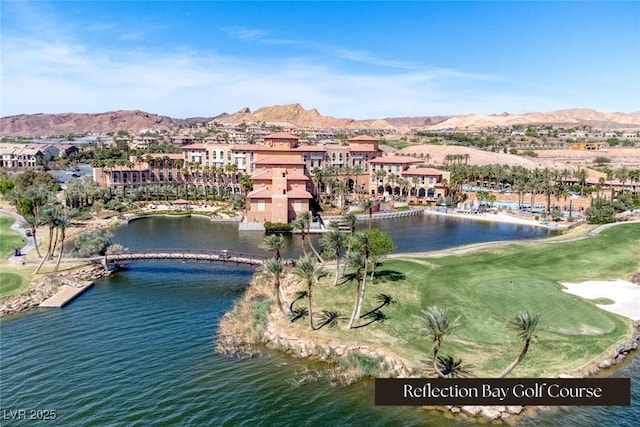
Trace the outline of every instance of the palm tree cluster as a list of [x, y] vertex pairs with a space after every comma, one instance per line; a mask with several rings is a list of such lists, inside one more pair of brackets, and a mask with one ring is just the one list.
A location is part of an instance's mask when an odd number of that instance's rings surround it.
[[316, 191], [317, 202], [321, 204], [326, 203], [341, 208], [344, 206], [345, 196], [349, 194], [357, 198], [367, 193], [363, 176], [367, 173], [361, 165], [357, 164], [353, 166], [342, 166], [338, 167], [333, 165], [322, 168], [316, 167], [312, 170], [312, 178]]
[[[345, 215], [340, 223], [332, 223], [330, 228], [320, 239], [325, 254], [335, 258], [335, 267], [333, 281], [333, 286], [337, 286], [340, 279], [345, 279], [344, 284], [355, 279], [356, 286], [353, 310], [349, 320], [348, 329], [365, 326], [374, 322], [384, 321], [385, 317], [380, 311], [381, 308], [393, 302], [392, 296], [384, 294], [378, 295], [379, 306], [361, 315], [366, 293], [367, 277], [373, 278], [376, 265], [383, 256], [395, 250], [395, 246], [388, 235], [378, 230], [355, 232], [355, 215], [351, 213]], [[314, 316], [320, 320], [320, 327], [334, 324], [343, 317], [338, 311], [323, 310], [318, 315], [314, 314], [312, 304], [313, 286], [317, 284], [320, 278], [328, 274], [324, 266], [325, 262], [308, 238], [310, 214], [300, 214], [294, 222], [295, 228], [300, 231], [303, 256], [295, 262], [295, 266], [287, 268], [281, 257], [284, 241], [283, 236], [275, 234], [266, 236], [261, 247], [274, 253], [274, 257], [267, 260], [262, 267], [262, 272], [273, 282], [274, 298], [283, 316], [289, 319], [295, 319], [308, 315], [310, 329], [315, 331]], [[300, 293], [292, 303], [287, 302], [281, 286], [282, 277], [287, 274], [287, 270], [300, 279], [306, 286], [303, 296], [307, 298], [307, 308], [294, 310], [294, 302], [302, 298]], [[352, 276], [346, 276], [346, 270], [350, 266], [353, 270]], [[356, 322], [366, 317], [366, 323], [356, 326]], [[349, 228], [349, 234], [341, 231], [345, 224]], [[307, 245], [311, 250], [307, 252]]]
[[[58, 271], [65, 247], [66, 231], [70, 224], [71, 219], [77, 214], [77, 210], [65, 206], [57, 200], [55, 193], [40, 187], [32, 187], [26, 190], [14, 189], [8, 195], [8, 200], [24, 218], [26, 224], [30, 229], [36, 251], [41, 260], [35, 272], [37, 274], [46, 260], [52, 259], [57, 248], [59, 251], [54, 271]], [[49, 242], [46, 253], [42, 255], [38, 244], [37, 233], [37, 227], [48, 226], [49, 232]]]
[[471, 165], [464, 163], [453, 163], [447, 167], [451, 173], [451, 178], [449, 184], [450, 193], [454, 204], [462, 200], [464, 187], [490, 191], [507, 190], [518, 194], [518, 201], [519, 209], [526, 201], [524, 195], [528, 193], [531, 198], [529, 202], [533, 207], [533, 201], [536, 194], [544, 194], [546, 198], [545, 212], [550, 215], [552, 207], [551, 199], [554, 198], [556, 202], [567, 199], [572, 189], [578, 189], [581, 195], [586, 194], [588, 189], [597, 191], [599, 197], [601, 189], [608, 183], [611, 191], [610, 197], [614, 198], [614, 187], [611, 182], [614, 177], [621, 181], [623, 186], [628, 182], [632, 184], [640, 183], [640, 170], [623, 167], [615, 171], [610, 168], [603, 168], [608, 178], [600, 180], [599, 184], [592, 187], [588, 187], [588, 174], [586, 169], [580, 168], [575, 170], [542, 168], [528, 169], [521, 166], [514, 166], [493, 164], [489, 165]]
[[[443, 356], [439, 354], [440, 349], [445, 337], [451, 335], [454, 330], [460, 326], [460, 315], [452, 320], [449, 316], [448, 310], [435, 306], [422, 311], [423, 315], [418, 322], [418, 329], [433, 340], [431, 365], [433, 371], [441, 378], [469, 376], [469, 366], [465, 366], [461, 359], [457, 360], [451, 356]], [[540, 317], [539, 313], [534, 314], [527, 311], [517, 314], [507, 321], [506, 328], [515, 333], [522, 342], [523, 346], [517, 358], [499, 374], [497, 378], [504, 378], [516, 368], [522, 361], [527, 353], [534, 336]]]

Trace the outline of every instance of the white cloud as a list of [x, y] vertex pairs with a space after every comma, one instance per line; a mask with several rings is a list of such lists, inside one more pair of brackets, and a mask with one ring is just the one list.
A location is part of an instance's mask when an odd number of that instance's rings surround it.
[[[3, 37], [2, 68], [3, 116], [25, 113], [50, 112], [96, 112], [123, 109], [138, 109], [176, 117], [211, 116], [248, 106], [253, 109], [274, 104], [300, 103], [307, 108], [317, 108], [322, 114], [360, 119], [415, 115], [513, 111], [519, 104], [540, 107], [545, 100], [529, 100], [506, 94], [501, 97], [483, 95], [482, 81], [491, 81], [494, 77], [443, 69], [424, 70], [403, 68], [381, 72], [349, 72], [318, 59], [300, 58], [272, 59], [260, 62], [250, 59], [198, 53], [184, 47], [153, 53], [142, 51], [114, 51], [94, 49], [87, 45], [34, 39]], [[370, 61], [374, 58], [363, 53], [355, 60]]]

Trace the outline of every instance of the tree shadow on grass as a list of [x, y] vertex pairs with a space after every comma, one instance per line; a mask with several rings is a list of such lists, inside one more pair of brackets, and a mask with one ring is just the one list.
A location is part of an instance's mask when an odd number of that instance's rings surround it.
[[401, 281], [406, 279], [406, 275], [400, 272], [392, 270], [381, 270], [376, 272], [375, 270], [374, 277], [379, 280], [383, 280], [393, 282]]
[[[371, 319], [366, 323], [356, 326], [353, 327], [353, 329], [366, 327], [376, 322], [382, 322], [388, 319], [388, 317], [382, 312], [376, 309], [376, 310], [369, 313], [366, 316], [366, 318]], [[364, 316], [361, 316], [361, 318], [365, 318]]]

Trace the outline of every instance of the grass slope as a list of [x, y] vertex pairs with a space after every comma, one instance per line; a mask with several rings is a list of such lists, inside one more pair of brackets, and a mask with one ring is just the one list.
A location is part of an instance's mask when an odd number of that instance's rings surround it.
[[[610, 229], [594, 237], [575, 242], [555, 243], [542, 242], [510, 244], [463, 255], [436, 258], [406, 259], [402, 258], [387, 260], [378, 269], [378, 277], [368, 284], [363, 313], [376, 305], [375, 296], [380, 293], [390, 294], [398, 302], [381, 309], [388, 319], [362, 328], [346, 330], [346, 320], [336, 327], [325, 327], [309, 335], [329, 340], [333, 339], [385, 347], [418, 368], [427, 370], [425, 362], [431, 355], [431, 341], [418, 330], [417, 325], [422, 310], [434, 305], [449, 309], [452, 317], [460, 316], [461, 326], [445, 339], [440, 354], [456, 356], [472, 366], [471, 371], [476, 376], [495, 376], [520, 353], [521, 344], [517, 337], [505, 329], [506, 320], [525, 310], [542, 313], [535, 341], [525, 359], [510, 376], [517, 377], [554, 375], [579, 369], [601, 359], [619, 342], [630, 334], [632, 324], [629, 320], [602, 310], [593, 302], [563, 292], [560, 282], [576, 282], [591, 279], [620, 279], [640, 268], [640, 224], [625, 224]], [[348, 317], [352, 310], [356, 283], [352, 281], [336, 288], [331, 287], [332, 278], [330, 274], [314, 290], [314, 310], [336, 310]], [[308, 335], [303, 321], [295, 325], [301, 335]]]
[[18, 233], [10, 229], [10, 227], [14, 221], [13, 217], [8, 215], [0, 214], [0, 258], [5, 259], [12, 255], [15, 249], [24, 247], [26, 243], [26, 239]]
[[27, 267], [20, 265], [11, 263], [6, 259], [13, 254], [15, 248], [22, 248], [26, 243], [26, 239], [18, 233], [10, 229], [14, 221], [13, 217], [6, 215], [0, 215], [0, 297], [13, 294], [23, 290], [27, 287], [31, 280], [33, 267]]

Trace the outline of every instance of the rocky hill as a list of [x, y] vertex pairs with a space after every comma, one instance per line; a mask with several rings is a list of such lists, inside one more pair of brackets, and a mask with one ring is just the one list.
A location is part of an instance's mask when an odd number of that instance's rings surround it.
[[630, 113], [604, 113], [589, 109], [573, 109], [542, 113], [486, 115], [436, 116], [409, 117], [363, 120], [323, 116], [315, 109], [306, 110], [299, 104], [288, 104], [261, 108], [252, 113], [247, 107], [233, 114], [224, 114], [211, 118], [201, 117], [186, 119], [178, 119], [140, 111], [117, 111], [94, 114], [80, 114], [76, 113], [20, 115], [0, 118], [0, 134], [4, 136], [30, 136], [90, 133], [105, 133], [121, 131], [136, 132], [147, 129], [169, 131], [181, 124], [190, 124], [214, 121], [221, 124], [232, 125], [251, 122], [263, 122], [288, 126], [301, 127], [345, 129], [395, 129], [400, 132], [407, 132], [412, 129], [433, 130], [453, 129], [460, 130], [477, 130], [492, 127], [508, 127], [516, 125], [524, 126], [538, 124], [574, 126], [581, 124], [603, 129], [640, 129], [640, 112]]
[[116, 132], [122, 130], [130, 132], [135, 132], [145, 129], [151, 129], [163, 131], [169, 131], [178, 125], [182, 121], [167, 117], [141, 111], [115, 111], [95, 114], [66, 113], [60, 114], [40, 114], [9, 116], [0, 119], [0, 134], [4, 136], [34, 136], [49, 135]]
[[315, 109], [306, 110], [299, 104], [288, 104], [261, 108], [252, 113], [248, 108], [244, 108], [236, 113], [227, 115], [215, 121], [225, 124], [239, 124], [243, 122], [262, 122], [300, 127], [325, 128], [360, 129], [369, 129], [373, 128], [382, 129], [393, 129], [395, 126], [384, 120], [360, 120], [340, 118], [336, 118], [322, 115]]

